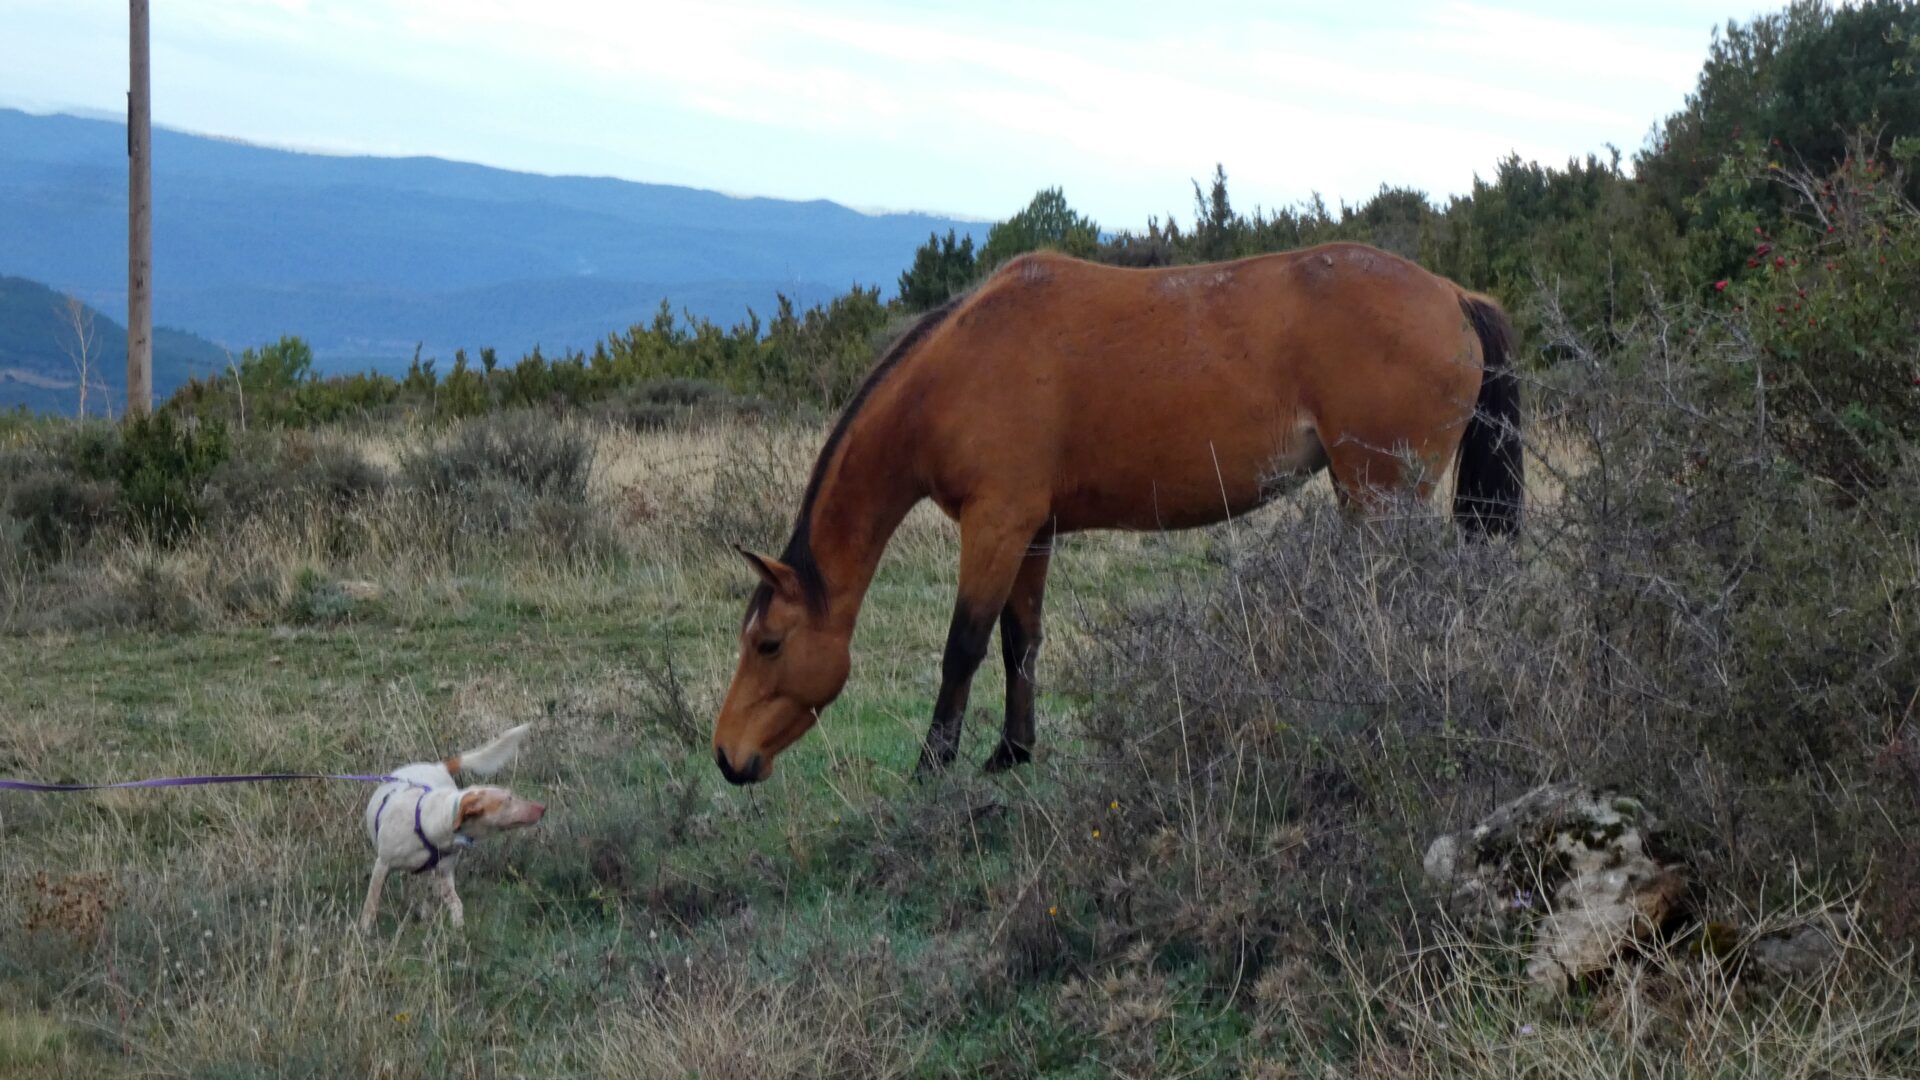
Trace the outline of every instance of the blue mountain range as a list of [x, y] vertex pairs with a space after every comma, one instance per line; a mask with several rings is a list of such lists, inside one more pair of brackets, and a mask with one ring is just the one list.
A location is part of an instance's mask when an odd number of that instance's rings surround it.
[[[548, 352], [584, 347], [653, 316], [661, 302], [724, 323], [771, 312], [780, 292], [807, 306], [860, 284], [891, 294], [919, 244], [950, 229], [984, 240], [984, 225], [922, 214], [868, 215], [829, 201], [786, 201], [603, 178], [544, 176], [426, 157], [388, 158], [294, 152], [156, 128], [153, 138], [155, 324], [186, 329], [235, 351], [293, 333], [308, 339], [323, 370], [392, 366], [422, 345], [427, 356], [491, 345], [510, 357], [538, 345]], [[120, 122], [0, 109], [0, 273], [32, 279], [114, 314], [126, 309], [126, 130]]]

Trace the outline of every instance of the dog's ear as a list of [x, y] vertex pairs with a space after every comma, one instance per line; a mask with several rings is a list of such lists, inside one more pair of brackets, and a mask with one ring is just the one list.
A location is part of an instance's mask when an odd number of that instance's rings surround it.
[[500, 794], [495, 791], [483, 789], [475, 789], [462, 792], [456, 828], [464, 826], [472, 820], [498, 808], [502, 801]]

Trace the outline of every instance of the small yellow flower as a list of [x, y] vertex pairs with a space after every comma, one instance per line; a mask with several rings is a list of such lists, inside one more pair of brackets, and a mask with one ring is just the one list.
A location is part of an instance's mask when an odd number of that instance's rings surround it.
[[1049, 917], [1053, 917], [1057, 916], [1057, 905], [1049, 907], [1048, 912]]
[[411, 1017], [409, 1012], [400, 1012], [395, 1014], [393, 1018], [396, 1023], [404, 1025], [410, 1022]]
[[1118, 800], [1117, 799], [1110, 802], [1109, 810], [1113, 811], [1118, 811], [1120, 807]]
[[1099, 829], [1093, 829], [1091, 835], [1093, 839], [1097, 840], [1101, 837], [1101, 833]]

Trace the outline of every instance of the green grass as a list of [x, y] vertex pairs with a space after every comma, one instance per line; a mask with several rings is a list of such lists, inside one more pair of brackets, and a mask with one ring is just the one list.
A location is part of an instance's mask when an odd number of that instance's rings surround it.
[[[354, 931], [370, 855], [359, 823], [366, 788], [326, 782], [0, 798], [0, 1072], [10, 1076], [878, 1075], [993, 1076], [1456, 1074], [1625, 1069], [1611, 1020], [1530, 1001], [1511, 982], [1512, 956], [1491, 951], [1461, 976], [1473, 989], [1425, 986], [1417, 942], [1340, 938], [1313, 958], [1274, 957], [1243, 979], [1194, 946], [1108, 940], [1115, 901], [1092, 829], [1128, 827], [1119, 805], [1149, 795], [1091, 786], [1079, 715], [1115, 704], [1089, 672], [1120, 607], [1218, 584], [1232, 532], [1071, 538], [1053, 560], [1037, 763], [997, 778], [976, 771], [998, 737], [1003, 686], [996, 650], [976, 681], [959, 770], [925, 785], [909, 780], [936, 690], [958, 554], [952, 527], [925, 510], [910, 520], [883, 563], [862, 617], [847, 691], [765, 784], [736, 790], [712, 766], [706, 728], [731, 673], [750, 571], [712, 537], [698, 493], [726, 434], [604, 438], [594, 500], [619, 535], [616, 555], [568, 561], [516, 543], [452, 554], [409, 547], [401, 511], [352, 556], [327, 558], [300, 532], [255, 537], [285, 596], [280, 618], [225, 614], [207, 597], [238, 555], [232, 537], [203, 536], [172, 552], [107, 550], [80, 564], [72, 589], [112, 589], [125, 559], [154, 564], [196, 614], [179, 628], [46, 629], [0, 636], [0, 775], [83, 781], [242, 771], [376, 772], [476, 745], [511, 723], [535, 723], [527, 754], [503, 781], [550, 807], [539, 827], [483, 842], [462, 860], [465, 932], [449, 929], [421, 881], [392, 879], [374, 935]], [[1909, 1030], [1873, 1010], [1908, 998], [1863, 994], [1843, 1025], [1781, 1024], [1703, 983], [1713, 1046], [1758, 1047], [1748, 1061], [1793, 1062], [1795, 1048]], [[1394, 736], [1353, 769], [1389, 773], [1420, 749]], [[644, 488], [657, 516], [635, 523], [605, 511]], [[805, 432], [765, 437], [765, 448], [804, 465]], [[662, 701], [660, 675], [670, 660], [685, 700]], [[1201, 874], [1182, 848], [1159, 874]], [[1410, 1030], [1434, 1049], [1404, 1058]], [[1514, 1043], [1523, 1024], [1542, 1032], [1535, 1044]], [[1418, 882], [1391, 884], [1417, 906]]]
[[[884, 942], [910, 965], [937, 950], [943, 920], [986, 916], [1012, 865], [993, 823], [936, 841], [951, 859], [925, 866], [906, 847], [923, 840], [913, 822], [952, 795], [1044, 784], [1044, 770], [993, 787], [970, 774], [997, 737], [1002, 679], [991, 663], [977, 681], [963, 777], [922, 788], [907, 781], [931, 708], [956, 562], [950, 527], [924, 525], [882, 567], [854, 645], [855, 675], [846, 693], [767, 785], [739, 791], [721, 783], [704, 744], [686, 745], [642, 724], [634, 685], [641, 672], [671, 655], [704, 721], [732, 669], [733, 633], [750, 578], [727, 554], [705, 553], [695, 574], [636, 556], [576, 573], [533, 572], [510, 561], [444, 579], [400, 583], [384, 596], [303, 625], [220, 625], [179, 633], [114, 630], [0, 639], [1, 764], [7, 774], [73, 781], [232, 771], [375, 771], [460, 749], [515, 721], [536, 722], [530, 753], [509, 783], [552, 807], [541, 827], [484, 844], [460, 870], [469, 919], [464, 936], [448, 931], [415, 881], [390, 889], [377, 936], [362, 942], [349, 930], [367, 871], [356, 786], [318, 783], [6, 798], [3, 927], [20, 948], [0, 949], [0, 1001], [21, 1017], [6, 1050], [26, 1068], [74, 1075], [123, 1069], [236, 1074], [371, 1069], [397, 1046], [409, 1047], [401, 1074], [467, 1069], [591, 1074], [597, 1030], [654, 970], [717, 949], [775, 980], [808, 957]], [[921, 1069], [968, 1071], [1018, 1042], [1045, 992], [1028, 987], [1006, 1005], [915, 1044]], [[72, 933], [24, 928], [40, 874], [102, 873], [117, 891], [103, 924]], [[1105, 602], [1110, 584], [1062, 559], [1055, 604]], [[1118, 556], [1143, 580], [1153, 553]], [[72, 1021], [91, 1033], [83, 1039], [23, 1034], [62, 1031]], [[329, 1005], [294, 1011], [289, 992]], [[1056, 718], [1069, 704], [1048, 696], [1041, 711]], [[191, 976], [168, 966], [187, 955]]]

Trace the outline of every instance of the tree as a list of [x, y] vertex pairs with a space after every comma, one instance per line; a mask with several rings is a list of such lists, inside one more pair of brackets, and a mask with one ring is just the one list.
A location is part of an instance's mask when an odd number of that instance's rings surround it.
[[972, 237], [958, 238], [951, 228], [944, 240], [931, 233], [927, 243], [916, 250], [913, 264], [899, 279], [900, 300], [910, 311], [921, 312], [936, 308], [966, 288], [974, 278], [977, 267]]
[[1217, 163], [1210, 189], [1204, 192], [1198, 182], [1194, 180], [1195, 220], [1191, 241], [1193, 255], [1201, 261], [1217, 261], [1231, 258], [1238, 254], [1239, 242], [1244, 223], [1233, 210], [1227, 191], [1227, 180], [1223, 165]]
[[982, 269], [992, 269], [1020, 254], [1041, 249], [1057, 250], [1073, 256], [1088, 258], [1095, 254], [1100, 243], [1099, 228], [1091, 219], [1073, 211], [1060, 188], [1049, 188], [1038, 193], [1026, 208], [991, 229], [978, 258]]
[[288, 393], [313, 379], [313, 354], [311, 348], [302, 338], [290, 335], [256, 349], [250, 348], [243, 351], [238, 364], [239, 377], [249, 390], [258, 393]]
[[1355, 229], [1369, 243], [1407, 258], [1418, 258], [1429, 221], [1436, 215], [1424, 192], [1406, 188], [1396, 188], [1383, 184], [1379, 192], [1356, 210], [1343, 212], [1344, 223]]
[[[1861, 125], [1879, 126], [1896, 135], [1920, 131], [1920, 84], [1915, 75], [1915, 39], [1920, 36], [1920, 5], [1910, 0], [1872, 0], [1845, 6], [1801, 0], [1784, 9], [1743, 24], [1730, 23], [1714, 40], [1695, 89], [1680, 112], [1668, 118], [1636, 161], [1636, 172], [1662, 207], [1678, 221], [1712, 225], [1718, 208], [1690, 206], [1688, 200], [1707, 186], [1723, 159], [1743, 142], [1756, 144], [1788, 168], [1803, 166], [1824, 173], [1837, 167], [1845, 157], [1847, 136]], [[1787, 206], [1775, 191], [1756, 190], [1757, 208], [1768, 221], [1779, 221]], [[1907, 198], [1920, 200], [1920, 178], [1907, 180]]]
[[[65, 295], [63, 307], [57, 309], [71, 337], [61, 343], [76, 372], [78, 386], [77, 393], [77, 416], [84, 418], [89, 414], [89, 392], [98, 382], [93, 370], [96, 353], [96, 333], [93, 312], [75, 296]], [[103, 383], [98, 383], [104, 398], [108, 390]]]

